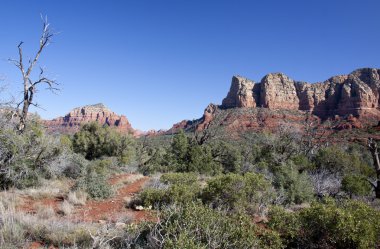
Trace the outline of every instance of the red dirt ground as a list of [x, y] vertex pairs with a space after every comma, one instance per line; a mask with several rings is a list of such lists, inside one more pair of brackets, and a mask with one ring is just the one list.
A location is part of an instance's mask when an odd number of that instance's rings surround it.
[[[119, 174], [121, 175], [116, 175], [110, 178], [108, 182], [112, 185], [122, 185], [122, 187], [118, 189], [116, 194], [112, 197], [108, 199], [99, 201], [94, 200], [90, 200], [83, 206], [76, 206], [72, 215], [65, 218], [78, 222], [98, 222], [102, 220], [110, 222], [115, 222], [127, 219], [134, 222], [137, 222], [145, 220], [150, 220], [155, 219], [149, 210], [137, 211], [125, 207], [125, 197], [132, 197], [141, 190], [144, 183], [150, 178], [144, 177], [128, 184], [128, 180], [132, 179], [134, 175], [132, 174]], [[36, 213], [38, 206], [52, 206], [56, 213], [59, 211], [59, 207], [65, 198], [62, 196], [52, 198], [34, 199], [28, 196], [23, 198], [23, 204], [18, 207], [18, 209], [28, 213]]]
[[[127, 184], [120, 188], [115, 195], [111, 198], [106, 200], [98, 201], [92, 200], [87, 202], [85, 206], [80, 207], [74, 212], [73, 219], [77, 221], [91, 222], [95, 222], [103, 220], [114, 222], [120, 221], [121, 219], [126, 218], [132, 219], [134, 221], [139, 221], [146, 220], [150, 218], [148, 211], [135, 211], [131, 209], [126, 209], [124, 197], [131, 197], [142, 189], [143, 184], [148, 180], [148, 177], [144, 177], [130, 184]], [[120, 183], [123, 181], [127, 181], [131, 174], [124, 174], [112, 177], [109, 181], [112, 185]]]
[[[131, 183], [127, 183], [133, 176], [133, 174], [120, 174], [110, 178], [108, 182], [112, 185], [119, 185], [123, 184], [121, 188], [118, 189], [116, 194], [111, 198], [105, 200], [97, 201], [93, 200], [87, 201], [86, 205], [79, 207], [75, 207], [73, 214], [65, 218], [78, 222], [98, 222], [103, 219], [106, 222], [110, 222], [125, 221], [126, 218], [133, 222], [138, 222], [146, 220], [155, 220], [155, 217], [150, 210], [136, 211], [125, 207], [125, 197], [131, 197], [141, 191], [144, 183], [150, 178], [144, 177]], [[23, 198], [23, 204], [17, 209], [29, 213], [36, 213], [37, 206], [52, 206], [56, 213], [59, 211], [59, 207], [65, 198], [61, 196], [53, 198], [34, 199], [28, 196]], [[46, 248], [41, 242], [32, 242], [28, 248], [31, 249]], [[56, 248], [50, 245], [49, 249], [54, 249]]]

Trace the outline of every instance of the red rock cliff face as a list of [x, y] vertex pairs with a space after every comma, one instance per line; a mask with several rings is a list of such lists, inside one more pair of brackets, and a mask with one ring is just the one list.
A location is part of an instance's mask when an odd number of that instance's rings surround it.
[[123, 133], [130, 133], [135, 134], [135, 131], [132, 127], [127, 118], [123, 115], [119, 115], [113, 112], [102, 104], [97, 104], [95, 105], [90, 105], [73, 109], [72, 111], [63, 117], [61, 117], [51, 120], [45, 121], [46, 126], [47, 126], [49, 131], [54, 132], [73, 133], [79, 130], [80, 126], [86, 123], [95, 121], [102, 125], [108, 125], [115, 128], [119, 131]]
[[311, 84], [304, 82], [295, 81], [281, 73], [275, 73], [269, 74], [262, 79], [259, 84], [241, 77], [233, 77], [230, 90], [227, 96], [223, 101], [221, 108], [248, 107], [262, 107], [274, 110], [278, 110], [282, 109], [308, 111], [323, 119], [337, 115], [342, 116], [353, 115], [359, 118], [366, 117], [380, 118], [379, 104], [380, 100], [379, 96], [380, 90], [380, 69], [365, 68], [357, 70], [348, 75], [340, 76], [335, 76], [324, 82]]

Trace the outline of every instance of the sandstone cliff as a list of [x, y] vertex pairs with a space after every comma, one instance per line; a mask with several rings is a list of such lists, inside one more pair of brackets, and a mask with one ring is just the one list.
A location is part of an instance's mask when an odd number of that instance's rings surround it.
[[380, 118], [379, 104], [380, 102], [379, 94], [380, 90], [380, 69], [365, 68], [357, 70], [348, 75], [333, 77], [324, 82], [316, 83], [312, 84], [293, 80], [281, 73], [273, 73], [266, 75], [259, 84], [241, 77], [233, 77], [230, 90], [227, 96], [222, 103], [221, 108], [250, 107], [262, 107], [274, 110], [282, 109], [307, 111], [323, 119], [327, 119], [336, 115], [343, 116], [352, 115], [359, 118], [363, 117], [370, 118]]
[[275, 130], [282, 124], [287, 123], [295, 129], [301, 129], [307, 115], [322, 122], [329, 119], [337, 130], [357, 128], [362, 128], [367, 125], [373, 125], [378, 123], [380, 119], [380, 69], [365, 68], [356, 70], [349, 75], [335, 76], [325, 81], [311, 84], [306, 82], [296, 81], [281, 73], [272, 73], [267, 75], [258, 83], [240, 76], [233, 76], [230, 89], [220, 106], [210, 104], [205, 110], [202, 118], [197, 121], [197, 127], [192, 129], [202, 130], [210, 126], [213, 120], [216, 126], [223, 127], [231, 131], [258, 130]]
[[73, 133], [79, 130], [80, 126], [86, 123], [95, 121], [102, 125], [107, 125], [115, 128], [119, 131], [123, 133], [129, 133], [134, 134], [136, 133], [129, 122], [127, 118], [123, 115], [119, 115], [115, 113], [102, 104], [96, 104], [76, 108], [71, 111], [66, 115], [52, 120], [45, 121], [45, 125], [47, 126], [48, 130], [52, 132], [56, 132]]

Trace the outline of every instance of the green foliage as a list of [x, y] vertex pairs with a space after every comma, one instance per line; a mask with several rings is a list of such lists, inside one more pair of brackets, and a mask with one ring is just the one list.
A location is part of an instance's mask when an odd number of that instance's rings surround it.
[[75, 134], [72, 141], [73, 148], [74, 152], [84, 155], [86, 159], [91, 160], [97, 159], [103, 156], [114, 156], [119, 158], [120, 162], [124, 163], [128, 163], [131, 159], [134, 153], [133, 144], [133, 138], [126, 136], [122, 136], [121, 134], [107, 126], [102, 127], [96, 122], [92, 122], [82, 126], [80, 131]]
[[180, 184], [191, 185], [197, 182], [198, 176], [196, 173], [166, 173], [161, 176], [160, 181], [166, 184]]
[[291, 203], [300, 204], [304, 202], [307, 202], [313, 199], [314, 192], [308, 176], [304, 173], [300, 173], [291, 162], [289, 165], [285, 165], [282, 167], [277, 169], [275, 173], [274, 186], [285, 196], [284, 204], [289, 204]]
[[363, 176], [355, 175], [348, 175], [343, 178], [342, 183], [342, 190], [349, 194], [350, 196], [354, 195], [359, 196], [368, 196], [371, 192], [372, 188], [368, 181]]
[[186, 203], [194, 201], [198, 198], [200, 192], [200, 188], [199, 183], [197, 180], [197, 175], [193, 173], [169, 173], [161, 176], [160, 181], [163, 183], [168, 184], [168, 187], [163, 189], [149, 188], [144, 189], [139, 195], [140, 200], [144, 206], [151, 206], [160, 207], [165, 204], [182, 203]]
[[[203, 174], [213, 175], [219, 173], [221, 169], [220, 165], [214, 161], [211, 148], [207, 144], [200, 145], [189, 139], [182, 130], [174, 136], [169, 151], [163, 157], [159, 157], [159, 162], [165, 165], [167, 170], [178, 172], [195, 172]], [[152, 159], [158, 159], [153, 157], [157, 154], [153, 154]]]
[[178, 206], [171, 206], [161, 211], [158, 223], [139, 225], [144, 226], [141, 230], [143, 235], [138, 238], [132, 238], [130, 242], [145, 244], [147, 248], [224, 248], [228, 249], [253, 248], [283, 248], [281, 241], [277, 233], [263, 230], [253, 224], [250, 217], [242, 214], [237, 214], [227, 215], [226, 213], [214, 210], [195, 202], [191, 202], [184, 205]]
[[81, 189], [87, 192], [91, 198], [98, 199], [105, 199], [109, 197], [113, 194], [112, 186], [107, 182], [106, 171], [107, 173], [107, 161], [102, 160], [100, 161], [96, 161], [89, 165], [85, 173], [78, 181], [75, 187], [77, 189]]
[[331, 199], [326, 199], [320, 203], [313, 203], [310, 208], [306, 208], [298, 212], [289, 212], [280, 207], [273, 207], [269, 213], [269, 221], [268, 226], [279, 233], [286, 243], [288, 248], [376, 248], [380, 242], [380, 212], [359, 201], [346, 201], [339, 203]]
[[286, 211], [283, 207], [279, 206], [272, 206], [269, 211], [268, 215], [269, 219], [268, 226], [273, 230], [278, 232], [287, 244], [287, 245], [292, 247], [297, 244], [297, 240], [299, 235], [300, 229], [300, 225], [301, 227], [299, 216], [290, 211]]
[[238, 211], [242, 209], [254, 213], [259, 211], [259, 207], [263, 205], [268, 204], [273, 196], [273, 192], [270, 183], [261, 174], [247, 173], [244, 175], [229, 173], [229, 174], [218, 176], [213, 178], [208, 181], [207, 186], [202, 193], [202, 200], [207, 204], [211, 204], [215, 207], [224, 207], [230, 210]]
[[88, 164], [88, 162], [82, 155], [73, 153], [68, 155], [70, 156], [64, 159], [66, 164], [66, 165], [63, 170], [63, 175], [69, 178], [76, 179], [77, 179], [84, 175], [86, 171]]
[[185, 164], [186, 162], [187, 155], [188, 151], [189, 143], [188, 139], [183, 130], [182, 129], [173, 137], [173, 141], [171, 145], [171, 152], [176, 159], [176, 161], [180, 164]]
[[220, 171], [220, 167], [214, 162], [211, 151], [210, 147], [206, 145], [191, 144], [188, 151], [187, 159], [187, 163], [185, 164], [185, 168], [184, 172], [197, 172], [203, 174], [216, 174]]
[[314, 203], [311, 208], [304, 209], [300, 214], [301, 228], [301, 244], [307, 247], [309, 245], [316, 245], [320, 248], [328, 248], [332, 247], [339, 248], [374, 248], [380, 244], [380, 213], [361, 202], [357, 201], [348, 201], [338, 204], [332, 200], [328, 200], [323, 203]]
[[0, 186], [2, 189], [11, 187], [24, 188], [39, 185], [39, 178], [49, 178], [53, 177], [53, 172], [51, 168], [51, 163], [62, 153], [61, 145], [58, 140], [54, 137], [47, 135], [38, 120], [30, 120], [28, 125], [24, 132], [20, 133], [16, 131], [14, 124], [9, 121], [3, 120], [3, 117], [0, 117], [0, 182]]
[[352, 172], [367, 172], [369, 167], [359, 156], [357, 153], [349, 153], [345, 151], [342, 148], [335, 146], [324, 148], [319, 150], [314, 160], [315, 165], [317, 169], [324, 169], [334, 174], [336, 173], [345, 174]]
[[240, 173], [242, 170], [242, 157], [240, 151], [234, 146], [226, 142], [223, 141], [218, 143], [212, 147], [213, 155], [213, 156], [221, 165], [224, 173], [229, 173], [227, 172], [236, 173]]

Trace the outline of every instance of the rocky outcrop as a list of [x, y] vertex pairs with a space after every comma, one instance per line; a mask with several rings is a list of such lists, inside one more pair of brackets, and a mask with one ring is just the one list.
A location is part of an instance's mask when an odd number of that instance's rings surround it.
[[271, 109], [289, 109], [293, 110], [299, 108], [299, 100], [296, 89], [295, 82], [291, 79], [285, 75], [281, 73], [275, 73], [273, 74], [269, 74], [262, 79], [261, 81], [260, 106]]
[[317, 116], [322, 119], [326, 119], [335, 115], [344, 116], [352, 115], [357, 118], [365, 118], [380, 119], [379, 105], [380, 101], [379, 95], [380, 91], [380, 69], [364, 68], [355, 71], [348, 75], [338, 76], [333, 77], [323, 82], [311, 84], [306, 82], [296, 81], [281, 73], [272, 73], [265, 76], [259, 84], [239, 76], [233, 77], [230, 90], [227, 96], [223, 101], [221, 108], [227, 108], [246, 107], [250, 108], [255, 107], [262, 107], [274, 110], [294, 110], [307, 111]]
[[102, 104], [96, 104], [76, 108], [71, 111], [66, 115], [52, 120], [44, 121], [45, 124], [50, 132], [54, 132], [73, 133], [79, 130], [80, 126], [86, 123], [91, 122], [97, 122], [102, 125], [107, 125], [114, 128], [119, 131], [123, 133], [129, 133], [134, 134], [136, 133], [129, 122], [125, 115], [119, 115], [115, 113]]
[[245, 78], [238, 76], [233, 76], [231, 86], [227, 96], [223, 101], [222, 104], [225, 108], [238, 107], [256, 107], [256, 101], [257, 97], [255, 98], [256, 94], [255, 94], [253, 89], [254, 89], [255, 82]]

